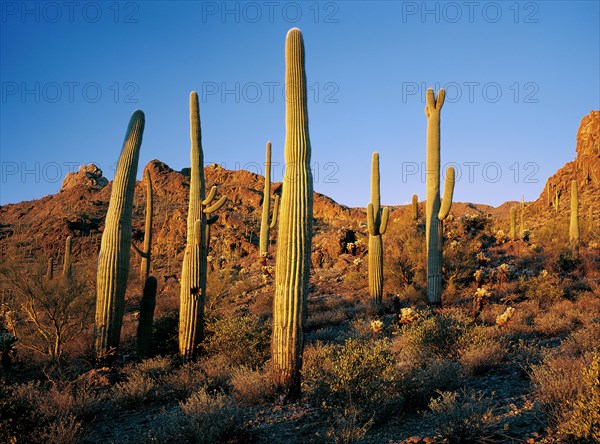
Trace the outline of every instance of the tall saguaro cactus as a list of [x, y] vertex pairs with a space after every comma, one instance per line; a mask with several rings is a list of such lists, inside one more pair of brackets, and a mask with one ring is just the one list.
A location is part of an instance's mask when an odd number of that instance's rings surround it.
[[190, 192], [187, 223], [187, 238], [180, 283], [179, 353], [186, 359], [190, 359], [196, 354], [198, 346], [203, 336], [204, 314], [204, 306], [206, 289], [207, 255], [206, 233], [207, 215], [220, 209], [226, 201], [224, 196], [214, 204], [210, 205], [216, 193], [216, 186], [205, 198], [205, 185], [203, 165], [203, 153], [201, 141], [201, 132], [198, 97], [197, 92], [191, 92], [190, 97], [190, 127], [191, 153]]
[[137, 110], [133, 114], [130, 120], [121, 154], [118, 162], [113, 184], [100, 250], [98, 262], [95, 326], [95, 347], [97, 358], [104, 359], [114, 350], [118, 348], [123, 317], [125, 292], [129, 268], [130, 258], [133, 201], [139, 155], [145, 123], [145, 117], [143, 111]]
[[144, 235], [143, 250], [140, 250], [135, 244], [131, 244], [136, 252], [141, 257], [140, 278], [145, 281], [149, 276], [151, 259], [152, 237], [153, 205], [153, 191], [151, 178], [149, 170], [147, 168], [145, 171], [144, 177], [146, 185], [146, 198], [145, 221]]
[[262, 208], [262, 213], [260, 235], [260, 257], [268, 257], [269, 237], [269, 231], [275, 227], [277, 222], [278, 201], [279, 197], [275, 196], [275, 203], [272, 220], [269, 223], [270, 213], [271, 176], [271, 142], [269, 141], [266, 146], [265, 182], [264, 186]]
[[137, 345], [138, 355], [143, 358], [149, 357], [152, 346], [152, 335], [154, 312], [156, 304], [157, 280], [154, 276], [148, 276], [144, 284], [143, 295], [140, 304], [140, 309], [137, 333]]
[[443, 201], [440, 200], [440, 113], [444, 102], [445, 94], [444, 88], [439, 90], [437, 101], [432, 89], [428, 89], [426, 95], [426, 103], [425, 112], [428, 122], [427, 127], [426, 186], [427, 190], [426, 213], [427, 272], [428, 276], [427, 295], [427, 300], [430, 305], [441, 305], [442, 273], [443, 222], [451, 210], [455, 172], [451, 166], [447, 170]]
[[573, 180], [571, 183], [571, 197], [570, 220], [570, 228], [569, 232], [571, 245], [576, 256], [577, 256], [579, 252], [580, 240], [579, 219], [578, 212], [579, 207], [578, 196], [577, 181]]
[[279, 215], [278, 239], [276, 265], [276, 285], [274, 302], [272, 346], [272, 355], [274, 384], [285, 396], [294, 397], [300, 393], [300, 375], [304, 342], [304, 334], [310, 265], [310, 260], [313, 214], [313, 180], [310, 166], [311, 148], [308, 127], [307, 96], [303, 37], [299, 29], [293, 28], [288, 32], [286, 40], [286, 112], [285, 173]]
[[390, 209], [386, 208], [382, 209], [380, 202], [380, 184], [379, 161], [379, 154], [375, 151], [372, 156], [371, 191], [371, 201], [367, 207], [367, 224], [369, 232], [369, 258], [368, 262], [369, 290], [372, 305], [380, 305], [382, 301], [384, 277], [383, 276], [383, 255], [382, 236], [386, 231]]
[[71, 257], [72, 251], [72, 236], [67, 236], [65, 243], [65, 252], [63, 266], [63, 278], [68, 279], [72, 278], [72, 261]]

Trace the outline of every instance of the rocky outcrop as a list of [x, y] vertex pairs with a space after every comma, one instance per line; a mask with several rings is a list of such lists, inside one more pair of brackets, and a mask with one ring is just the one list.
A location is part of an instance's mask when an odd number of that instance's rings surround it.
[[66, 190], [80, 186], [99, 189], [103, 188], [110, 182], [103, 175], [103, 171], [94, 164], [81, 165], [78, 172], [72, 172], [68, 173], [64, 180], [60, 191]]

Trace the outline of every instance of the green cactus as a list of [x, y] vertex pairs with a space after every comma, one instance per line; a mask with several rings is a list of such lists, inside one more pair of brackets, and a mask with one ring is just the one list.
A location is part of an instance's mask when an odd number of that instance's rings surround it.
[[65, 253], [63, 267], [63, 278], [68, 279], [72, 278], [72, 261], [71, 257], [72, 251], [72, 236], [67, 236], [65, 244]]
[[137, 347], [138, 355], [142, 358], [146, 358], [150, 356], [152, 345], [152, 335], [154, 311], [156, 306], [157, 280], [154, 276], [149, 276], [145, 281], [142, 298], [140, 304], [140, 308], [137, 333]]
[[523, 237], [525, 232], [524, 217], [525, 211], [525, 207], [524, 196], [522, 196], [520, 204], [520, 236]]
[[417, 221], [418, 219], [418, 198], [417, 194], [413, 194], [412, 199], [412, 217], [414, 221]]
[[367, 223], [369, 234], [369, 258], [368, 262], [369, 290], [371, 300], [371, 304], [376, 306], [381, 304], [382, 300], [384, 279], [383, 274], [383, 255], [382, 236], [386, 231], [389, 215], [389, 208], [381, 209], [380, 198], [379, 154], [375, 151], [372, 156], [371, 191], [371, 201], [367, 207]]
[[580, 239], [579, 220], [578, 211], [579, 208], [577, 183], [574, 179], [571, 183], [571, 197], [570, 220], [570, 227], [569, 231], [571, 247], [577, 257], [579, 253]]
[[510, 236], [513, 240], [517, 238], [516, 227], [516, 208], [511, 206], [510, 211]]
[[123, 318], [124, 306], [124, 300], [129, 268], [131, 243], [133, 198], [135, 189], [138, 161], [145, 121], [144, 113], [138, 109], [132, 115], [129, 124], [113, 182], [111, 195], [102, 238], [98, 262], [95, 326], [95, 348], [97, 358], [102, 360], [112, 355], [118, 349]]
[[313, 216], [313, 180], [310, 166], [311, 148], [308, 127], [307, 98], [304, 45], [301, 31], [296, 28], [289, 30], [286, 39], [286, 112], [285, 171], [280, 205], [276, 265], [276, 284], [274, 302], [272, 346], [272, 364], [275, 387], [286, 397], [297, 397], [300, 391], [300, 376], [304, 343], [304, 327], [306, 316]]
[[47, 265], [46, 277], [48, 280], [52, 280], [53, 279], [54, 269], [54, 264], [53, 259], [51, 256], [48, 260]]
[[269, 231], [275, 227], [277, 223], [277, 216], [279, 196], [275, 196], [275, 205], [271, 222], [269, 222], [270, 212], [271, 179], [271, 143], [269, 140], [266, 147], [266, 156], [265, 179], [263, 195], [261, 224], [260, 235], [260, 257], [268, 257], [269, 239]]
[[145, 220], [143, 250], [140, 250], [133, 242], [132, 245], [137, 254], [141, 257], [140, 279], [145, 281], [149, 277], [151, 258], [152, 239], [153, 231], [152, 233], [153, 211], [153, 191], [150, 173], [147, 168], [145, 171], [144, 177], [146, 184], [146, 197]]
[[440, 112], [444, 102], [445, 94], [444, 88], [439, 90], [437, 101], [432, 89], [428, 89], [426, 95], [426, 102], [425, 113], [428, 119], [427, 130], [427, 156], [426, 179], [427, 194], [426, 211], [427, 275], [428, 273], [427, 300], [430, 305], [441, 305], [442, 273], [443, 222], [451, 209], [455, 175], [454, 168], [450, 167], [447, 170], [444, 197], [440, 202]]
[[190, 97], [190, 121], [191, 155], [190, 192], [187, 223], [187, 238], [180, 283], [179, 353], [187, 360], [194, 357], [203, 335], [205, 293], [206, 292], [207, 256], [206, 231], [207, 215], [216, 211], [222, 207], [226, 200], [225, 196], [215, 203], [210, 205], [216, 193], [216, 186], [211, 191], [209, 196], [205, 197], [205, 185], [203, 165], [203, 154], [201, 140], [201, 131], [198, 98], [197, 92], [191, 92]]

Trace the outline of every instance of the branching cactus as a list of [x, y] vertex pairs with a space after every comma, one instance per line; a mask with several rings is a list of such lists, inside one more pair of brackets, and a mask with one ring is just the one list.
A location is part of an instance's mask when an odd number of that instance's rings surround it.
[[269, 231], [275, 227], [277, 223], [277, 219], [278, 203], [279, 197], [275, 196], [275, 204], [272, 219], [269, 223], [270, 213], [271, 178], [271, 142], [269, 141], [266, 146], [265, 182], [264, 186], [262, 208], [262, 214], [260, 234], [260, 257], [268, 257], [269, 239]]
[[379, 161], [379, 154], [375, 151], [372, 156], [371, 191], [371, 201], [367, 207], [367, 223], [369, 234], [369, 258], [368, 262], [369, 290], [371, 300], [371, 304], [376, 306], [381, 304], [382, 300], [384, 279], [383, 274], [383, 255], [382, 236], [386, 231], [389, 215], [389, 208], [382, 209], [380, 202], [380, 184]]
[[[220, 215], [211, 215], [209, 208], [206, 208], [203, 210], [206, 216], [205, 240], [206, 250], [206, 254], [208, 255], [210, 251], [211, 226], [218, 221]], [[213, 186], [210, 192], [208, 197], [203, 201], [203, 205], [205, 206], [210, 204], [216, 195], [217, 187]], [[225, 198], [220, 198], [222, 199], [216, 203], [220, 203], [219, 208], [225, 203]]]
[[204, 315], [204, 307], [206, 288], [207, 258], [207, 241], [206, 237], [207, 215], [216, 211], [222, 207], [226, 200], [225, 196], [215, 203], [211, 205], [217, 191], [215, 186], [205, 198], [205, 185], [203, 165], [203, 154], [201, 140], [201, 131], [198, 98], [197, 92], [192, 92], [190, 96], [190, 123], [191, 155], [190, 192], [187, 223], [187, 238], [180, 283], [179, 353], [186, 359], [194, 358], [203, 335]]
[[571, 246], [576, 256], [578, 257], [580, 242], [579, 218], [578, 213], [579, 205], [577, 183], [575, 179], [571, 183], [571, 197], [570, 220], [570, 228], [569, 233]]
[[65, 243], [65, 252], [63, 266], [63, 278], [68, 279], [72, 278], [72, 260], [71, 256], [72, 252], [72, 236], [67, 236]]
[[510, 211], [510, 236], [513, 240], [517, 238], [516, 227], [516, 208], [511, 206]]
[[418, 198], [417, 194], [413, 194], [412, 199], [412, 217], [414, 221], [417, 221], [418, 219], [419, 214], [418, 213]]
[[439, 91], [437, 100], [432, 89], [428, 89], [426, 95], [426, 102], [425, 113], [428, 119], [427, 130], [427, 150], [426, 185], [427, 189], [426, 214], [427, 271], [428, 276], [427, 295], [427, 300], [430, 305], [440, 305], [442, 289], [442, 258], [443, 236], [443, 222], [451, 210], [455, 172], [451, 166], [447, 170], [443, 201], [440, 200], [440, 113], [444, 102], [445, 92], [443, 88]]
[[153, 191], [151, 178], [149, 170], [147, 168], [145, 171], [144, 177], [146, 185], [146, 199], [145, 222], [143, 250], [140, 250], [136, 245], [132, 243], [133, 248], [141, 258], [140, 277], [143, 281], [149, 277], [151, 259], [152, 237], [153, 205]]
[[144, 284], [143, 295], [140, 304], [140, 309], [137, 333], [137, 347], [138, 355], [142, 358], [146, 358], [150, 356], [152, 345], [152, 335], [154, 311], [156, 306], [157, 280], [154, 276], [148, 276]]
[[288, 32], [286, 40], [286, 128], [285, 151], [285, 172], [279, 214], [278, 238], [276, 264], [276, 284], [274, 302], [272, 348], [272, 360], [274, 384], [285, 397], [297, 397], [300, 391], [300, 375], [304, 342], [304, 326], [306, 319], [306, 311], [310, 265], [310, 260], [313, 214], [313, 180], [310, 165], [311, 150], [308, 127], [306, 79], [304, 61], [304, 45], [302, 35], [299, 29], [295, 28]]
[[127, 131], [122, 151], [117, 166], [102, 238], [98, 262], [95, 326], [95, 348], [97, 358], [101, 360], [108, 357], [118, 348], [123, 317], [124, 307], [124, 300], [129, 268], [131, 243], [133, 201], [139, 155], [145, 122], [143, 111], [137, 110], [132, 115]]

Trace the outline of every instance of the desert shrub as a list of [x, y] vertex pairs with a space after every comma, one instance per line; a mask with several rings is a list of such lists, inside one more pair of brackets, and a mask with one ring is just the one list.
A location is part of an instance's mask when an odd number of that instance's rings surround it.
[[482, 373], [491, 368], [500, 364], [505, 354], [505, 348], [501, 338], [497, 335], [493, 334], [494, 330], [481, 326], [475, 326], [464, 333], [460, 338], [459, 361], [463, 366], [467, 374], [473, 375]]
[[[231, 383], [233, 394], [237, 400], [247, 405], [251, 405], [262, 404], [270, 399], [274, 396], [274, 388], [271, 375], [268, 371], [262, 370], [255, 370], [244, 367], [239, 367], [232, 372]], [[271, 368], [267, 365], [267, 369]]]
[[402, 392], [407, 402], [411, 407], [420, 408], [426, 406], [431, 397], [438, 391], [450, 391], [458, 389], [463, 383], [464, 377], [462, 369], [459, 363], [446, 359], [436, 359], [430, 361], [419, 363], [412, 363], [411, 368], [404, 363], [401, 368], [402, 380]]
[[541, 307], [546, 307], [560, 300], [563, 296], [562, 284], [560, 278], [552, 273], [542, 272], [541, 274], [528, 280], [520, 277], [519, 285], [520, 289], [528, 299], [538, 302]]
[[439, 396], [431, 400], [429, 404], [430, 411], [425, 413], [425, 417], [433, 426], [441, 437], [450, 443], [484, 442], [485, 439], [493, 437], [500, 421], [494, 414], [494, 407], [491, 397], [487, 397], [480, 392], [463, 392], [459, 393], [446, 391], [447, 392], [439, 392]]
[[128, 375], [126, 380], [115, 385], [112, 390], [112, 399], [116, 406], [125, 409], [138, 409], [149, 403], [163, 401], [163, 397], [169, 386], [165, 382], [165, 376], [171, 372], [171, 363], [168, 358], [161, 357], [157, 358], [145, 360], [126, 369]]
[[534, 320], [534, 326], [536, 331], [547, 337], [556, 337], [570, 332], [580, 323], [581, 313], [573, 302], [566, 300], [562, 300], [549, 307], [548, 311], [539, 313]]
[[314, 330], [322, 327], [334, 325], [339, 325], [347, 320], [347, 315], [343, 308], [333, 309], [335, 310], [321, 311], [317, 311], [309, 315], [307, 319], [306, 326], [306, 331]]
[[180, 367], [168, 373], [162, 378], [163, 384], [163, 391], [176, 399], [184, 399], [188, 397], [194, 392], [203, 387], [207, 382], [206, 373], [201, 369], [202, 361], [198, 362], [191, 361], [193, 362], [187, 362]]
[[367, 341], [356, 339], [348, 339], [344, 345], [318, 345], [306, 350], [303, 374], [303, 379], [309, 401], [316, 406], [321, 406], [324, 410], [346, 413], [352, 412], [363, 422], [377, 416], [393, 405], [397, 405], [401, 400], [396, 388], [400, 382], [388, 341], [384, 340]]
[[72, 444], [79, 443], [82, 437], [84, 430], [81, 421], [78, 420], [76, 416], [68, 414], [59, 416], [39, 430], [38, 439], [42, 442], [50, 444]]
[[242, 316], [235, 316], [231, 315], [217, 320], [207, 325], [207, 334], [206, 349], [209, 354], [219, 354], [228, 358], [233, 366], [246, 366], [252, 368], [257, 368], [264, 364], [269, 355], [270, 337], [270, 328], [268, 323], [261, 321], [259, 317], [254, 315]]
[[575, 331], [565, 339], [560, 348], [562, 353], [568, 355], [568, 356], [579, 357], [589, 352], [600, 351], [600, 344], [598, 340], [600, 336], [600, 323], [592, 322]]
[[158, 317], [154, 320], [153, 333], [153, 346], [157, 354], [162, 355], [173, 354], [178, 353], [178, 324], [179, 314], [175, 311], [168, 311], [163, 315]]
[[244, 416], [242, 412], [231, 398], [225, 395], [218, 393], [210, 394], [205, 390], [200, 390], [192, 395], [185, 401], [180, 403], [180, 407], [185, 416], [185, 426], [189, 431], [190, 435], [195, 438], [194, 442], [201, 443], [210, 443], [223, 442], [237, 434], [243, 426], [244, 420]]

